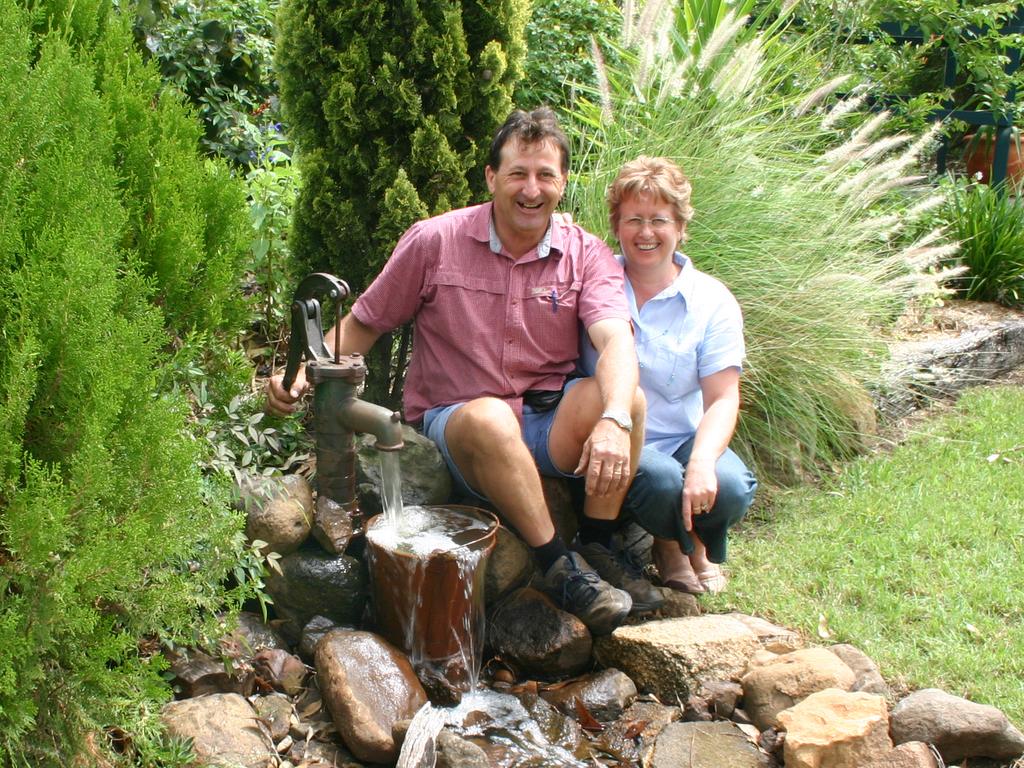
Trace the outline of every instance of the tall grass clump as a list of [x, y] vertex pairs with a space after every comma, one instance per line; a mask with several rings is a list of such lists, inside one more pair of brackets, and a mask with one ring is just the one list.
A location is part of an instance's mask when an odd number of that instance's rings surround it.
[[915, 292], [938, 290], [937, 276], [928, 270], [947, 250], [940, 243], [906, 246], [900, 229], [934, 203], [911, 171], [931, 137], [885, 136], [885, 115], [858, 116], [857, 99], [836, 104], [831, 92], [856, 85], [843, 78], [818, 83], [810, 36], [786, 36], [784, 12], [763, 32], [727, 14], [696, 54], [694, 39], [684, 40], [667, 14], [682, 12], [670, 3], [653, 2], [626, 19], [625, 40], [633, 41], [620, 68], [604, 68], [604, 85], [575, 111], [573, 122], [583, 170], [570, 192], [580, 220], [597, 231], [608, 231], [604, 191], [621, 164], [641, 154], [668, 156], [679, 162], [692, 181], [695, 213], [686, 250], [698, 268], [719, 277], [736, 294], [745, 316], [748, 357], [742, 385], [743, 404], [738, 436], [741, 451], [758, 464], [764, 479], [789, 481], [830, 461], [851, 456], [858, 450], [873, 413], [866, 388], [873, 382], [885, 351], [879, 334]]
[[1024, 302], [1024, 204], [1004, 190], [993, 189], [985, 185], [960, 186], [952, 187], [944, 214], [951, 235], [960, 242], [959, 261], [969, 270], [957, 283], [959, 292], [964, 298], [985, 301], [994, 301], [1009, 306], [1021, 306]]
[[109, 765], [105, 728], [116, 728], [141, 765], [150, 765], [161, 738], [154, 713], [171, 695], [157, 649], [161, 642], [195, 643], [213, 630], [214, 613], [232, 601], [225, 582], [246, 550], [239, 516], [231, 511], [224, 486], [200, 474], [203, 446], [188, 433], [186, 402], [165, 387], [168, 341], [192, 329], [219, 330], [231, 312], [221, 301], [235, 261], [233, 221], [246, 222], [236, 182], [197, 155], [198, 127], [179, 100], [160, 91], [158, 75], [135, 53], [129, 26], [103, 3], [49, 4], [0, 1], [0, 376], [0, 766]]

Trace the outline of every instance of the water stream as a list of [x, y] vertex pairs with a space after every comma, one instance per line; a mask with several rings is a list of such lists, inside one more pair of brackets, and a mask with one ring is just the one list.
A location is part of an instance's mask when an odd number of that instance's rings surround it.
[[590, 764], [549, 739], [519, 700], [513, 695], [482, 689], [468, 694], [457, 707], [440, 708], [427, 703], [416, 713], [407, 733], [395, 768], [434, 768], [436, 757], [436, 740], [441, 730], [446, 728], [481, 747], [487, 754], [490, 764], [502, 768], [586, 768]]

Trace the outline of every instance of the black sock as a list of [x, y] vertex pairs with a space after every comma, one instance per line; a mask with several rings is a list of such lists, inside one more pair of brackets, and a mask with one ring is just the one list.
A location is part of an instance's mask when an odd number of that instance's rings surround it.
[[615, 519], [609, 520], [591, 518], [583, 515], [578, 532], [579, 541], [583, 544], [597, 543], [610, 550], [612, 536], [619, 527], [619, 521]]
[[533, 553], [540, 566], [543, 573], [547, 573], [550, 568], [559, 558], [568, 553], [568, 549], [560, 536], [556, 533], [548, 543], [532, 548]]

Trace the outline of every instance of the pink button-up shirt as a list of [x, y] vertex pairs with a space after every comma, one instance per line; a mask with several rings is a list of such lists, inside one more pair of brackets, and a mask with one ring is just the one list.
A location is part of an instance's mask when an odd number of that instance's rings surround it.
[[505, 400], [521, 415], [522, 393], [534, 389], [560, 390], [578, 358], [580, 330], [600, 320], [614, 318], [630, 321], [623, 285], [623, 271], [604, 242], [575, 225], [552, 222], [548, 252], [542, 257], [535, 248], [516, 261], [504, 250], [491, 250], [491, 203], [445, 213], [413, 225], [402, 238], [380, 274], [356, 302], [351, 311], [359, 321], [382, 334], [415, 319], [414, 346], [404, 388], [405, 418], [416, 423], [428, 408], [490, 396]]

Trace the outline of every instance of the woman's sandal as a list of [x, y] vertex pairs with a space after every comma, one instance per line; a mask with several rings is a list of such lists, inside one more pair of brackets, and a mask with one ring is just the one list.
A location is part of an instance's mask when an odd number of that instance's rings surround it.
[[685, 582], [681, 580], [673, 579], [661, 581], [663, 586], [678, 592], [695, 595], [702, 594], [708, 590], [701, 584], [699, 580], [695, 583]]
[[727, 586], [728, 580], [721, 566], [717, 564], [713, 564], [710, 568], [696, 575], [705, 592], [716, 594], [723, 592]]

